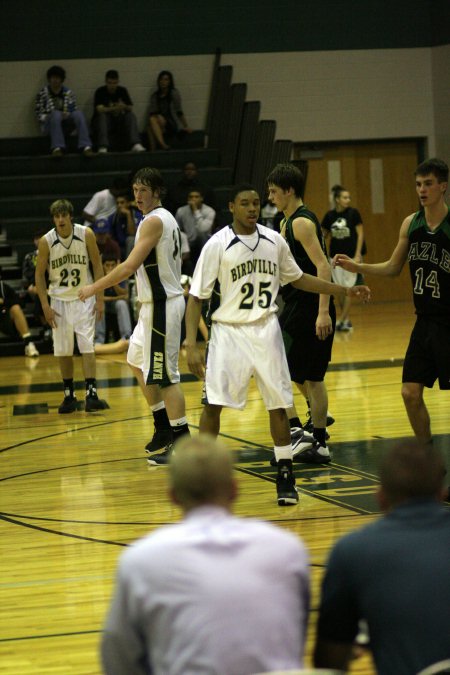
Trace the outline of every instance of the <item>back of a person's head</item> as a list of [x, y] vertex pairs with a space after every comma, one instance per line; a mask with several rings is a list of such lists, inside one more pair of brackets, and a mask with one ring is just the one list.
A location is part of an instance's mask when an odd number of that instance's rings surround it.
[[162, 176], [158, 169], [153, 168], [149, 167], [144, 167], [136, 172], [133, 178], [132, 185], [140, 184], [149, 187], [154, 192], [158, 192], [161, 196], [164, 192], [164, 184]]
[[175, 500], [186, 510], [200, 505], [213, 504], [227, 506], [231, 504], [235, 494], [234, 485], [232, 456], [228, 449], [211, 436], [203, 434], [196, 436], [182, 438], [175, 446], [169, 466], [169, 475], [170, 487]]
[[420, 176], [422, 177], [431, 174], [435, 176], [439, 182], [448, 182], [449, 173], [449, 169], [447, 164], [443, 160], [436, 158], [431, 158], [418, 165], [415, 171], [415, 176]]
[[66, 73], [65, 71], [61, 66], [55, 65], [48, 69], [46, 75], [48, 81], [51, 77], [57, 77], [61, 79], [61, 81], [65, 81]]
[[425, 445], [413, 440], [409, 440], [396, 445], [388, 450], [381, 460], [380, 469], [380, 476], [381, 488], [390, 507], [403, 502], [419, 499], [438, 499], [442, 491], [445, 472], [445, 467], [442, 455], [433, 445]]
[[267, 183], [281, 188], [282, 190], [287, 191], [291, 188], [293, 189], [296, 196], [299, 197], [303, 194], [305, 182], [303, 172], [298, 167], [291, 163], [287, 162], [288, 163], [280, 163], [275, 166], [267, 177]]
[[50, 213], [52, 217], [58, 215], [64, 215], [68, 214], [72, 217], [74, 212], [73, 205], [69, 200], [64, 199], [60, 199], [53, 202], [50, 206]]

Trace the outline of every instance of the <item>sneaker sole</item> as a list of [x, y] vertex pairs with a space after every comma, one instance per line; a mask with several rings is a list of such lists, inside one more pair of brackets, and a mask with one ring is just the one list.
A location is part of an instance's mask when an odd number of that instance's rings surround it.
[[154, 457], [150, 458], [147, 458], [147, 462], [150, 466], [163, 467], [167, 467], [168, 465], [167, 463], [161, 464], [163, 463], [157, 463], [159, 462], [155, 461]]
[[286, 496], [282, 497], [278, 497], [277, 500], [279, 506], [289, 506], [298, 504], [299, 500], [298, 494], [295, 496], [290, 497]]
[[98, 400], [100, 401], [96, 402], [94, 408], [89, 405], [85, 403], [85, 412], [96, 412], [104, 410], [108, 407], [103, 401], [104, 400]]

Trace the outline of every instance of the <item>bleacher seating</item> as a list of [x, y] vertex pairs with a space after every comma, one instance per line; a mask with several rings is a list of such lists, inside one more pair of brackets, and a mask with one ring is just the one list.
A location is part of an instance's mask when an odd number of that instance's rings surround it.
[[[111, 185], [117, 176], [129, 177], [142, 166], [153, 166], [160, 170], [169, 189], [178, 179], [185, 162], [192, 161], [197, 165], [202, 183], [214, 189], [216, 200], [215, 206], [217, 213], [216, 228], [225, 225], [230, 218], [227, 206], [230, 186], [235, 183], [253, 182], [264, 199], [265, 177], [274, 163], [290, 160], [292, 141], [275, 141], [276, 121], [259, 121], [261, 104], [257, 101], [246, 102], [246, 83], [232, 84], [232, 66], [220, 66], [220, 52], [216, 56], [205, 132], [197, 131], [185, 136], [179, 144], [168, 151], [137, 153], [128, 152], [100, 154], [87, 158], [71, 147], [64, 157], [56, 159], [49, 154], [48, 137], [0, 139], [0, 265], [3, 270], [3, 278], [17, 288], [21, 287], [21, 266], [24, 255], [33, 248], [33, 234], [39, 230], [48, 230], [52, 225], [49, 214], [49, 206], [55, 199], [66, 198], [73, 202], [76, 222], [80, 222], [83, 209], [94, 193]], [[4, 345], [0, 345], [0, 354], [4, 353]]]

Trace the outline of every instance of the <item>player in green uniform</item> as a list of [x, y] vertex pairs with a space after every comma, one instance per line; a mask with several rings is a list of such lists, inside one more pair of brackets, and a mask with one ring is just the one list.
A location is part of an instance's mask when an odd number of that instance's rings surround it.
[[434, 158], [421, 163], [415, 171], [417, 194], [422, 208], [404, 219], [400, 229], [398, 242], [389, 260], [376, 264], [356, 263], [347, 256], [338, 253], [334, 260], [334, 264], [350, 271], [385, 276], [398, 276], [408, 259], [413, 289], [413, 298], [417, 317], [404, 360], [402, 383], [402, 395], [411, 426], [419, 442], [428, 443], [432, 440], [430, 418], [423, 396], [424, 387], [431, 388], [437, 379], [441, 390], [450, 390], [450, 221], [449, 208], [444, 199], [448, 184], [448, 166], [444, 161]]
[[[328, 396], [324, 378], [331, 356], [336, 316], [333, 300], [330, 296], [311, 294], [287, 285], [282, 291], [284, 306], [280, 319], [291, 378], [310, 403], [313, 426], [313, 438], [293, 435], [293, 455], [297, 461], [316, 463], [330, 463], [330, 453], [326, 443], [326, 433]], [[281, 230], [297, 263], [305, 272], [327, 281], [331, 281], [331, 271], [319, 222], [316, 216], [304, 205], [301, 197], [304, 187], [304, 178], [302, 172], [293, 163], [277, 164], [267, 178], [269, 197], [279, 211], [283, 211], [285, 217], [281, 224]], [[289, 418], [299, 422], [294, 409], [288, 412]]]

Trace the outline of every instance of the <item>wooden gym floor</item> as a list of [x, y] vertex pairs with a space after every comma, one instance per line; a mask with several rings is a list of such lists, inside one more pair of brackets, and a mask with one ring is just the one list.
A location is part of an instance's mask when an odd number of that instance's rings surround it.
[[[108, 401], [110, 409], [92, 414], [57, 415], [57, 407], [63, 398], [56, 359], [49, 354], [33, 360], [22, 357], [0, 358], [1, 566], [0, 672], [6, 675], [99, 675], [98, 640], [113, 585], [117, 557], [130, 542], [163, 524], [178, 520], [181, 512], [165, 498], [165, 468], [147, 467], [143, 449], [152, 434], [152, 425], [144, 401], [122, 355], [97, 357], [97, 377], [100, 396]], [[353, 332], [336, 334], [332, 363], [327, 376], [329, 408], [337, 422], [329, 429], [333, 463], [326, 467], [295, 465], [301, 495], [298, 507], [280, 508], [276, 505], [275, 472], [269, 464], [271, 450], [267, 415], [252, 382], [245, 412], [223, 411], [221, 437], [235, 450], [240, 492], [235, 513], [245, 517], [261, 517], [301, 535], [310, 550], [313, 597], [306, 662], [309, 666], [321, 579], [330, 545], [343, 534], [376, 518], [379, 512], [374, 496], [377, 485], [377, 460], [382, 450], [396, 438], [411, 435], [400, 394], [401, 366], [414, 316], [410, 302], [352, 307]], [[450, 469], [450, 393], [435, 388], [426, 394], [436, 441], [444, 452]], [[199, 422], [201, 384], [188, 374], [183, 353], [181, 363], [188, 419], [194, 432]], [[369, 655], [355, 661], [351, 672], [367, 675], [374, 672]], [[81, 363], [77, 357], [75, 376], [79, 398], [83, 398]], [[306, 410], [300, 393], [294, 396], [301, 416]]]

